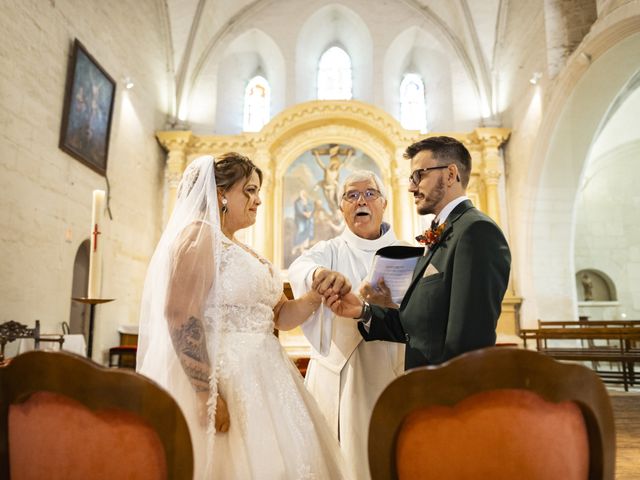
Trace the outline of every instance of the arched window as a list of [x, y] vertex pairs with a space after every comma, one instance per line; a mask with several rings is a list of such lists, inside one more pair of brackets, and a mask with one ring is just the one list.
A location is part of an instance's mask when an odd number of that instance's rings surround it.
[[426, 114], [426, 108], [424, 83], [420, 75], [413, 73], [406, 73], [403, 78], [400, 87], [400, 120], [403, 127], [410, 130], [418, 130], [425, 133], [427, 129]]
[[244, 112], [243, 131], [254, 132], [260, 131], [265, 124], [270, 120], [270, 89], [268, 81], [263, 77], [258, 75], [252, 78], [249, 82], [245, 90], [244, 103]]
[[318, 68], [318, 99], [323, 100], [348, 100], [352, 98], [352, 75], [351, 60], [348, 54], [344, 50], [337, 46], [333, 46], [324, 52], [320, 58]]

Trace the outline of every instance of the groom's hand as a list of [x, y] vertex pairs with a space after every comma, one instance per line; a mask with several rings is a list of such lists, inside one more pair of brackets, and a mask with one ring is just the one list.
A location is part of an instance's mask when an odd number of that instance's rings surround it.
[[334, 294], [325, 298], [325, 304], [331, 309], [333, 313], [341, 317], [359, 319], [363, 308], [363, 301], [353, 293], [351, 291], [345, 295], [341, 296]]
[[399, 308], [399, 305], [393, 302], [391, 292], [382, 277], [375, 287], [367, 282], [363, 282], [359, 292], [362, 298], [368, 302], [368, 303], [390, 308]]
[[320, 267], [314, 271], [312, 289], [326, 297], [333, 294], [341, 296], [345, 295], [351, 291], [351, 283], [344, 275], [338, 272], [321, 267]]

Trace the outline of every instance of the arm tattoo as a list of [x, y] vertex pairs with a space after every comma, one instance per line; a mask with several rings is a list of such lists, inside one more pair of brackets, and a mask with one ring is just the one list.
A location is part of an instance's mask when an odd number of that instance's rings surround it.
[[195, 390], [199, 392], [209, 390], [209, 381], [210, 365], [205, 336], [204, 327], [202, 321], [192, 316], [186, 322], [178, 326], [171, 326], [170, 331], [173, 345], [183, 368]]

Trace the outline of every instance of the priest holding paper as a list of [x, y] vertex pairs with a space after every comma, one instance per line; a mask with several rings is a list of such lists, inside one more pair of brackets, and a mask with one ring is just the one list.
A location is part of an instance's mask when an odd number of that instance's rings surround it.
[[[315, 398], [333, 431], [339, 439], [352, 478], [369, 479], [367, 449], [368, 427], [371, 413], [376, 399], [389, 382], [403, 371], [404, 345], [384, 342], [364, 343], [353, 319], [334, 315], [327, 307], [320, 307], [301, 327], [313, 350], [305, 381], [307, 388]], [[345, 179], [337, 194], [347, 227], [341, 235], [328, 241], [321, 241], [305, 252], [290, 265], [289, 278], [295, 297], [299, 297], [313, 288], [323, 293], [331, 289], [345, 294], [350, 291], [352, 285], [357, 288], [369, 272], [374, 255], [380, 248], [400, 245], [389, 225], [382, 221], [387, 202], [384, 187], [377, 175], [368, 171], [357, 171]], [[391, 306], [391, 298], [386, 298], [387, 306]]]

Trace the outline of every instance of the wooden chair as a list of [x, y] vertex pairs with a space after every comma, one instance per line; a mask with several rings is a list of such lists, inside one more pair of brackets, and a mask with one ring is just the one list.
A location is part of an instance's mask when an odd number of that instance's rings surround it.
[[394, 380], [380, 396], [374, 408], [370, 424], [368, 451], [372, 479], [456, 479], [489, 478], [493, 480], [512, 479], [572, 479], [613, 480], [615, 464], [615, 437], [612, 408], [607, 392], [597, 374], [582, 365], [564, 364], [536, 352], [505, 347], [493, 347], [467, 353], [440, 366], [417, 368]]
[[38, 350], [41, 342], [58, 342], [61, 348], [64, 341], [64, 335], [56, 334], [52, 334], [42, 335], [40, 329], [40, 320], [35, 320], [35, 327], [31, 328], [15, 321], [8, 321], [0, 324], [0, 364], [4, 362], [5, 348], [6, 344], [14, 341], [18, 339], [34, 339], [34, 349]]
[[31, 351], [17, 357], [0, 369], [0, 478], [17, 480], [38, 478], [57, 479], [193, 479], [193, 457], [191, 440], [185, 419], [178, 405], [168, 393], [152, 381], [134, 372], [104, 368], [82, 357], [62, 352]]
[[120, 345], [109, 349], [109, 367], [128, 368], [135, 370], [136, 366], [137, 347], [138, 339], [137, 328], [134, 333], [122, 326], [118, 328], [120, 338]]

